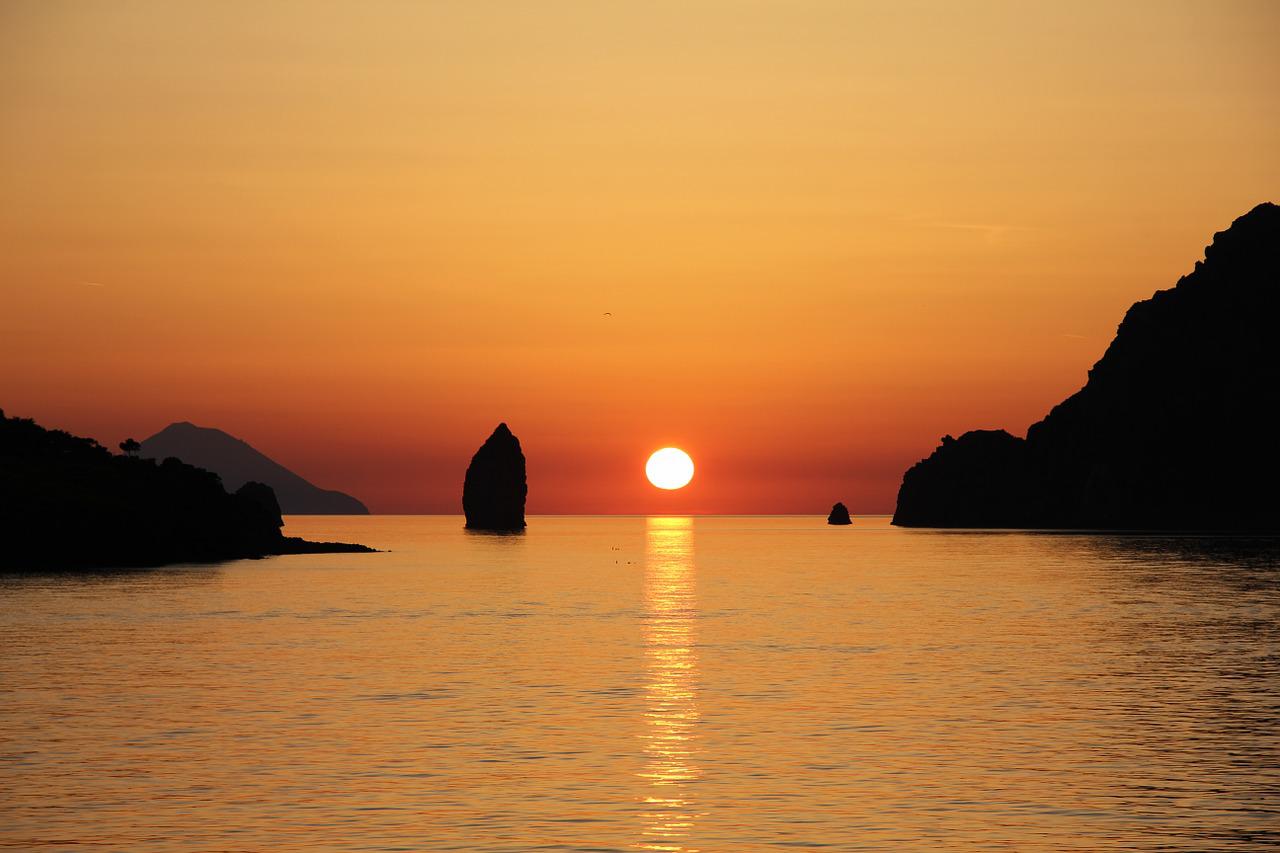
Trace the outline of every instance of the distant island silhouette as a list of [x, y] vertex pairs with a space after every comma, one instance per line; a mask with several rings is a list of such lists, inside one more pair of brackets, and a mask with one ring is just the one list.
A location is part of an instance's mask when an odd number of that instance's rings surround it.
[[940, 447], [904, 474], [892, 523], [900, 526], [1077, 529], [1280, 531], [1280, 448], [1273, 421], [1280, 404], [1280, 206], [1264, 202], [1215, 235], [1201, 262], [1176, 285], [1130, 307], [1105, 355], [1090, 369], [1086, 385], [1030, 428], [1024, 440], [1001, 430], [979, 430], [943, 439]]
[[850, 525], [852, 522], [848, 509], [842, 502], [838, 502], [833, 505], [826, 522], [830, 525]]
[[526, 526], [524, 511], [527, 495], [526, 464], [519, 440], [511, 432], [505, 423], [500, 423], [494, 431], [474, 455], [465, 474], [462, 499], [467, 529], [501, 532], [522, 531]]
[[219, 429], [197, 426], [188, 422], [178, 422], [170, 425], [140, 443], [139, 455], [145, 458], [163, 459], [172, 457], [219, 475], [228, 491], [234, 491], [247, 482], [254, 481], [269, 485], [274, 491], [284, 514], [368, 514], [369, 510], [361, 501], [342, 492], [322, 489], [264, 455], [246, 442]]
[[373, 551], [362, 545], [308, 541], [283, 535], [280, 507], [270, 486], [250, 481], [229, 494], [216, 474], [168, 457], [162, 462], [137, 457], [138, 442], [122, 442], [126, 455], [115, 455], [91, 439], [41, 427], [32, 420], [7, 417], [0, 410], [0, 538], [0, 570], [85, 569], [156, 566], [180, 562], [202, 562], [285, 554]]

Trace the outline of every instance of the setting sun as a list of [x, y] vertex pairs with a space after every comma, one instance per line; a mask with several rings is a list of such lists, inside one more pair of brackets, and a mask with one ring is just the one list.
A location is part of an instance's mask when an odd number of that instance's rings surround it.
[[694, 465], [690, 456], [680, 448], [667, 447], [654, 452], [649, 458], [645, 469], [647, 478], [655, 486], [662, 489], [673, 490], [683, 488], [691, 481], [694, 471]]

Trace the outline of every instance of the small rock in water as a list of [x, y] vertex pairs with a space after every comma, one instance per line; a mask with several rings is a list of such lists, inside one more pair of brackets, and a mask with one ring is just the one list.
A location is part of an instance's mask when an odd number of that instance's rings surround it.
[[831, 525], [848, 525], [852, 524], [849, 512], [845, 505], [841, 502], [837, 502], [833, 507], [826, 522]]

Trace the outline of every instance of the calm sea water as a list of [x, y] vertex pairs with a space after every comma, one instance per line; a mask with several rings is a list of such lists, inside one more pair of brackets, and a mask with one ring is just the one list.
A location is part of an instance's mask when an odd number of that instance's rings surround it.
[[1280, 848], [1280, 544], [1256, 540], [903, 531], [871, 518], [843, 530], [803, 518], [534, 518], [525, 537], [470, 535], [451, 517], [293, 518], [289, 533], [370, 543], [390, 553], [291, 557], [91, 576], [0, 577], [0, 846], [28, 850], [212, 851], [347, 850], [607, 851], [900, 850], [1259, 850]]

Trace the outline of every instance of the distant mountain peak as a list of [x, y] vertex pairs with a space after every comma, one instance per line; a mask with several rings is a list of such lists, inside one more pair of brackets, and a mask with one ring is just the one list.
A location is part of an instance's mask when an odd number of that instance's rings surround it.
[[284, 514], [368, 514], [368, 508], [357, 499], [341, 492], [322, 489], [271, 459], [244, 440], [217, 428], [200, 426], [187, 421], [173, 422], [141, 443], [140, 455], [149, 458], [175, 457], [189, 464], [211, 471], [219, 476], [229, 491], [234, 491], [247, 482], [262, 482], [274, 489]]
[[156, 434], [159, 435], [177, 433], [204, 433], [218, 435], [244, 443], [243, 441], [234, 437], [222, 430], [212, 427], [201, 426], [188, 421], [179, 421], [170, 424]]

